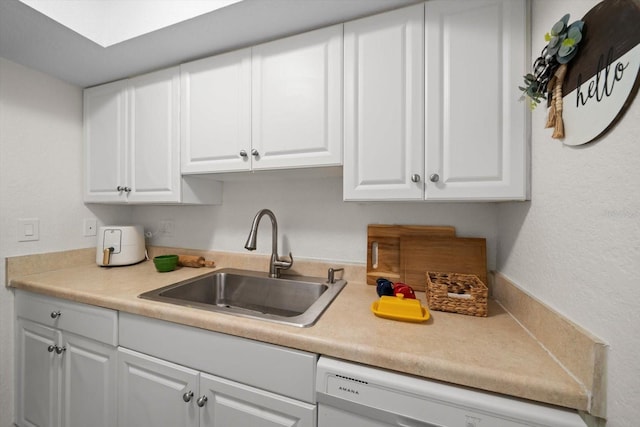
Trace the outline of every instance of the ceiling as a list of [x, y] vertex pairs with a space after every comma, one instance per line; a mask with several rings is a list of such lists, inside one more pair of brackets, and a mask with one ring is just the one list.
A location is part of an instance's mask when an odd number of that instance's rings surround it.
[[19, 0], [24, 3], [103, 47], [107, 47], [210, 12], [243, 0], [93, 0]]
[[87, 87], [144, 73], [196, 59], [297, 33], [420, 2], [424, 0], [246, 0], [105, 48], [91, 41], [17, 0], [0, 0], [0, 57], [40, 71], [81, 87]]

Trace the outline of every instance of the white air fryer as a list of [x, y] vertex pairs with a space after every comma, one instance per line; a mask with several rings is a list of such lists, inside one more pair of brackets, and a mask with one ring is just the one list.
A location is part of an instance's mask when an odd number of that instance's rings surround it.
[[144, 231], [141, 226], [107, 226], [99, 228], [96, 255], [96, 263], [101, 266], [121, 266], [135, 264], [145, 259], [145, 248]]

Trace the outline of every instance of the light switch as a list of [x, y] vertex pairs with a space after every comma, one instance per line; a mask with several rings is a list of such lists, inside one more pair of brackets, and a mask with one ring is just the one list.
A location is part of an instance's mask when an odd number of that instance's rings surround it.
[[18, 219], [18, 241], [22, 242], [25, 241], [35, 241], [39, 240], [39, 219], [35, 218], [30, 219]]

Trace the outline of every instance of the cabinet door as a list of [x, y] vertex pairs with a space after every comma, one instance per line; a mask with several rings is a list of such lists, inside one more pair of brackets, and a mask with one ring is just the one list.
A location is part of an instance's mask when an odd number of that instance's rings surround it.
[[181, 85], [181, 135], [182, 173], [199, 173], [249, 170], [251, 166], [250, 154], [251, 150], [251, 48], [245, 49], [180, 65]]
[[341, 165], [342, 159], [342, 24], [326, 28], [253, 47], [252, 70], [252, 144], [256, 152], [252, 159], [254, 169], [280, 168], [314, 166]]
[[424, 145], [423, 117], [424, 48], [424, 7], [423, 4], [350, 22], [345, 24], [345, 123], [344, 200], [389, 199], [423, 199]]
[[125, 202], [125, 194], [117, 189], [126, 185], [126, 140], [127, 118], [126, 81], [116, 82], [84, 90], [84, 113], [85, 179], [85, 201], [90, 202], [118, 201]]
[[292, 427], [314, 427], [316, 423], [316, 406], [305, 403], [217, 377], [202, 373], [200, 381], [200, 393], [208, 397], [206, 404], [201, 410], [200, 427], [217, 427], [236, 426], [269, 427], [285, 426]]
[[65, 333], [63, 337], [63, 343], [65, 350], [63, 354], [63, 386], [62, 427], [112, 427], [116, 425], [116, 348], [77, 336]]
[[176, 67], [141, 76], [131, 80], [131, 85], [129, 102], [130, 114], [129, 139], [129, 173], [126, 181], [131, 190], [128, 196], [129, 201], [140, 202], [180, 202], [181, 179], [180, 170], [179, 120], [179, 68]]
[[198, 426], [198, 408], [194, 402], [198, 397], [198, 372], [181, 366], [125, 349], [119, 347], [118, 352], [118, 426], [123, 427], [153, 427]]
[[526, 198], [527, 172], [527, 123], [528, 112], [526, 104], [518, 101], [520, 95], [517, 88], [527, 67], [526, 14], [524, 0], [469, 0], [455, 1], [435, 0], [426, 2], [426, 175], [436, 181], [427, 180], [426, 198], [432, 200], [485, 200], [522, 199]]
[[60, 382], [62, 371], [61, 356], [54, 351], [49, 351], [50, 346], [61, 346], [61, 333], [55, 329], [47, 327], [22, 319], [18, 319], [17, 326], [17, 386], [18, 394], [16, 398], [17, 404], [17, 424], [23, 427], [31, 427], [60, 426]]

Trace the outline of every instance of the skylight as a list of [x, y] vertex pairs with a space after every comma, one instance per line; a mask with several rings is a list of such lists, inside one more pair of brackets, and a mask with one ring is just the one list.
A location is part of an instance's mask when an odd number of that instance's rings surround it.
[[19, 0], [25, 4], [103, 47], [107, 47], [213, 11], [243, 0], [61, 0]]

